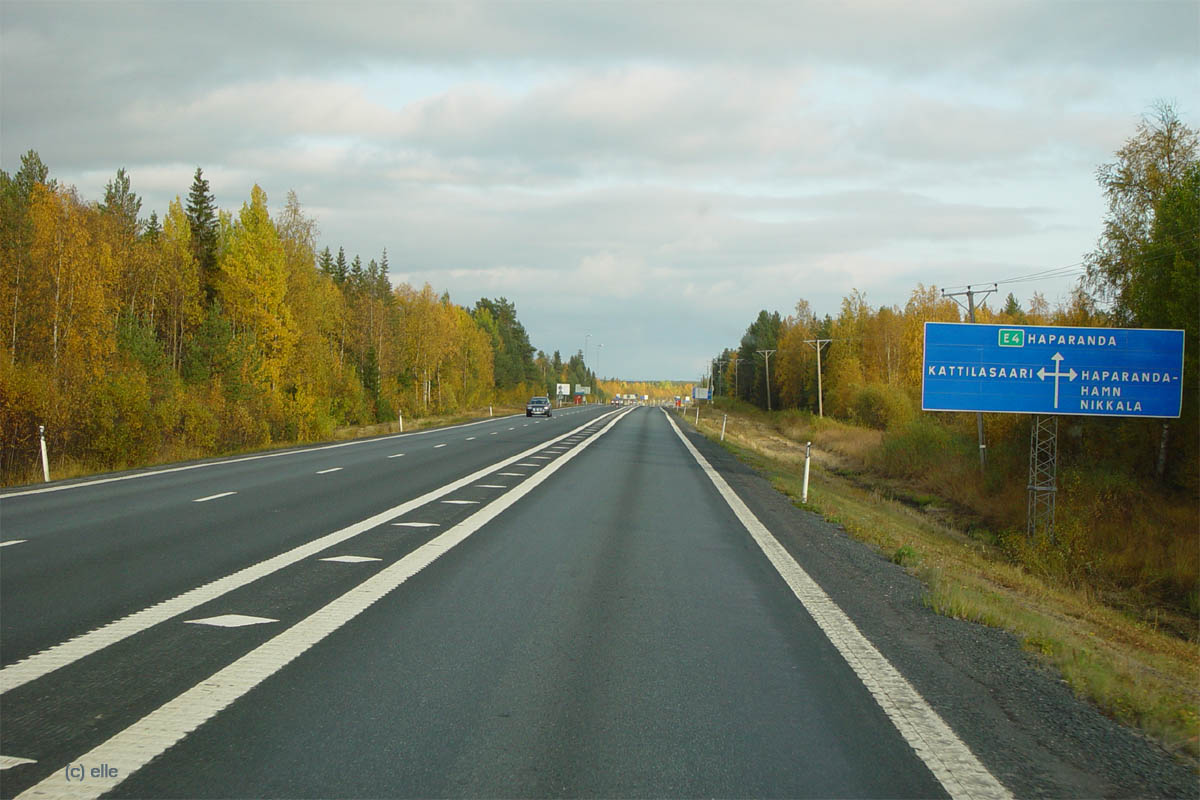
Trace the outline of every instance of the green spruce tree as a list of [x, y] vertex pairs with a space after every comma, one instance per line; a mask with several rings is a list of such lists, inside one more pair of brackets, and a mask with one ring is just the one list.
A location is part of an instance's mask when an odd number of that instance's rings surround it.
[[216, 293], [217, 249], [219, 231], [217, 209], [207, 180], [203, 177], [201, 168], [197, 167], [189, 195], [186, 210], [188, 220], [191, 228], [193, 253], [199, 266], [201, 285], [209, 302], [213, 302]]

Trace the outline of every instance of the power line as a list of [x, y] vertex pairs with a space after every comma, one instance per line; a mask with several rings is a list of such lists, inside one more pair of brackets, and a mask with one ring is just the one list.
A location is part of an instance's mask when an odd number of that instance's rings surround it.
[[[1088, 269], [1085, 260], [1068, 265], [1044, 269], [1036, 272], [1015, 276], [1001, 280], [992, 282], [994, 286], [1049, 280], [1087, 274]], [[1175, 258], [1177, 254], [1189, 255], [1200, 250], [1200, 245], [1182, 244], [1176, 241], [1171, 240], [1176, 249], [1161, 253], [1149, 254], [1145, 253], [1139, 254], [1140, 259], [1153, 260]], [[975, 284], [944, 287], [950, 289], [970, 288], [971, 285], [986, 285], [984, 282]]]
[[1016, 283], [1051, 279], [1059, 277], [1064, 277], [1074, 274], [1081, 274], [1086, 271], [1084, 262], [1080, 262], [1070, 265], [1044, 269], [1036, 272], [1012, 277], [999, 281], [987, 282], [956, 286], [945, 287], [945, 289], [957, 289], [964, 288], [968, 289], [973, 285], [985, 285], [990, 282], [993, 286]]

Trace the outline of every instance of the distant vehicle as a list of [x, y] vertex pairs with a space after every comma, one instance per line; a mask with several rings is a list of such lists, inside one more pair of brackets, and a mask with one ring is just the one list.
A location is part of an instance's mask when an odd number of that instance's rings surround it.
[[551, 404], [549, 398], [544, 396], [532, 397], [527, 404], [526, 411], [527, 417], [531, 417], [536, 414], [551, 417]]

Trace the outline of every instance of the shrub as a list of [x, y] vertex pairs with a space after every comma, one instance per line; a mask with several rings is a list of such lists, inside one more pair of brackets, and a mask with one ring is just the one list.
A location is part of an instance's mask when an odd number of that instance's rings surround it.
[[890, 429], [904, 425], [913, 419], [913, 409], [907, 393], [903, 389], [890, 387], [879, 383], [872, 383], [859, 388], [855, 393], [852, 401], [851, 414], [854, 420], [865, 426], [881, 430]]

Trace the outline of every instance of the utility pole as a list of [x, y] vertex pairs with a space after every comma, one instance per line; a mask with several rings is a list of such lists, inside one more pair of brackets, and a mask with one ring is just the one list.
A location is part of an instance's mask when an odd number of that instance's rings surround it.
[[819, 417], [823, 417], [823, 397], [821, 367], [821, 353], [822, 347], [831, 343], [833, 339], [816, 339], [804, 341], [815, 348], [817, 356], [818, 401]]
[[715, 393], [715, 379], [716, 369], [718, 365], [723, 365], [729, 363], [729, 359], [713, 359], [713, 363], [714, 367], [713, 369], [714, 377], [713, 386], [714, 384], [714, 395]]
[[761, 350], [756, 350], [757, 353], [764, 356], [766, 371], [767, 407], [769, 413], [771, 410], [770, 386], [769, 369], [769, 361], [770, 355], [776, 352], [776, 349], [765, 349]]
[[[968, 311], [970, 323], [975, 323], [975, 310], [977, 306], [975, 296], [981, 294], [981, 300], [988, 295], [997, 291], [997, 284], [993, 283], [990, 289], [974, 290], [969, 284], [965, 291], [949, 293], [942, 289], [942, 296], [951, 298], [962, 308], [962, 304], [957, 297], [966, 295], [968, 303], [966, 307]], [[979, 446], [980, 465], [981, 473], [986, 469], [986, 447], [983, 428], [982, 413], [977, 412], [977, 427]]]
[[742, 363], [746, 360], [739, 357], [731, 360], [733, 361], [735, 369], [735, 391], [734, 396], [736, 399], [739, 395], [738, 368], [738, 364]]

